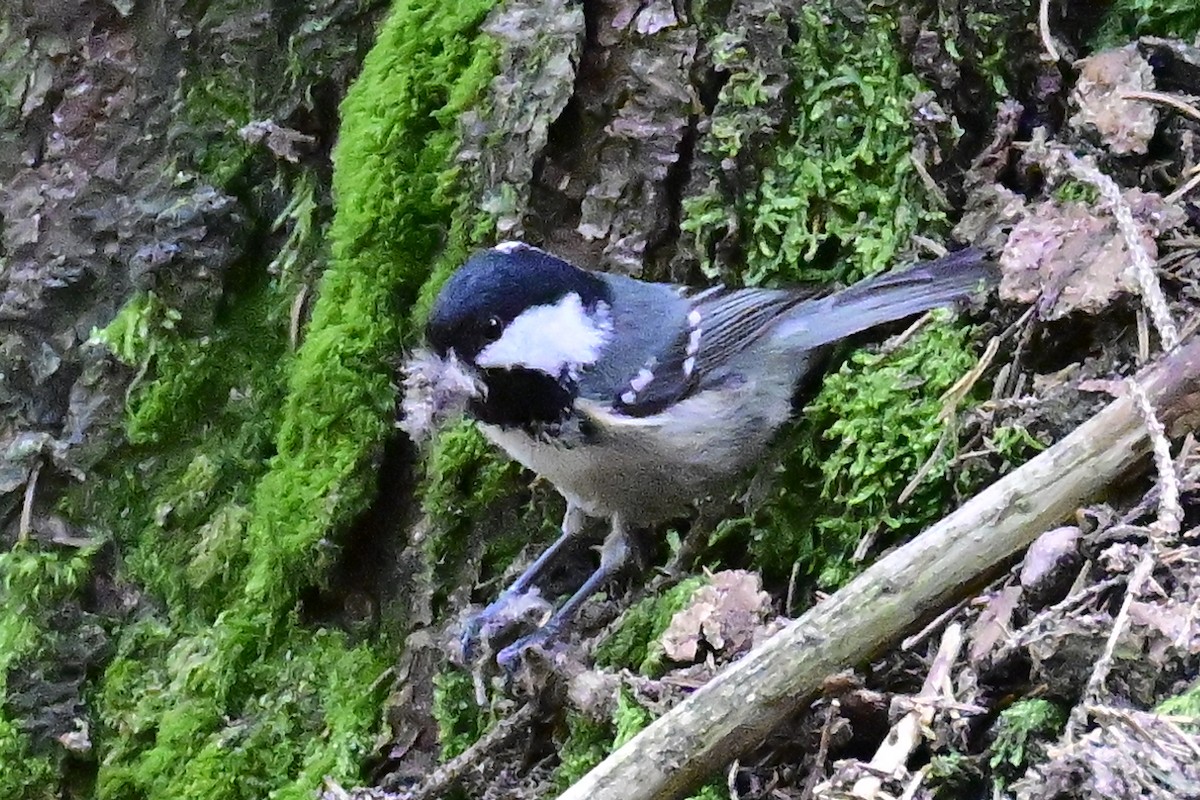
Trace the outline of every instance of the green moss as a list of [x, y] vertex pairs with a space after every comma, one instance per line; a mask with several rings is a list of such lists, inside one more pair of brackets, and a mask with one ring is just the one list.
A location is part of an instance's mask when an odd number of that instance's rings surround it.
[[598, 666], [616, 669], [627, 668], [648, 676], [658, 676], [664, 668], [664, 653], [659, 641], [675, 614], [687, 605], [695, 591], [709, 582], [706, 577], [698, 576], [687, 579], [658, 595], [646, 597], [625, 612], [620, 625], [597, 649], [596, 660]]
[[1024, 427], [1016, 424], [997, 426], [988, 440], [995, 452], [1011, 464], [1018, 464], [1023, 463], [1037, 453], [1047, 448], [1048, 444], [1039, 440]]
[[607, 722], [596, 722], [576, 712], [567, 712], [567, 734], [559, 750], [560, 763], [554, 773], [554, 781], [560, 792], [576, 782], [602, 761], [611, 750], [614, 733], [612, 725]]
[[[790, 54], [794, 112], [787, 135], [761, 172], [760, 183], [735, 210], [739, 229], [746, 232], [745, 263], [741, 280], [752, 285], [780, 281], [844, 279], [874, 273], [888, 267], [919, 227], [942, 222], [943, 216], [928, 199], [912, 163], [911, 103], [921, 86], [907, 70], [897, 45], [895, 9], [873, 6], [860, 18], [850, 18], [836, 2], [803, 3], [797, 14], [798, 39]], [[729, 230], [729, 212], [713, 193], [685, 199], [682, 229], [695, 236], [701, 257]], [[713, 121], [717, 151], [738, 147], [737, 122], [762, 96], [752, 91], [753, 75], [736, 82], [739, 73], [730, 78], [745, 96], [728, 109], [731, 119]], [[701, 263], [712, 277], [717, 277], [711, 264]], [[841, 267], [830, 268], [835, 254]]]
[[951, 751], [946, 753], [934, 755], [930, 760], [927, 775], [928, 785], [938, 800], [952, 800], [962, 797], [979, 795], [983, 777], [978, 764], [978, 759], [956, 751]]
[[444, 671], [435, 675], [432, 714], [437, 723], [443, 760], [448, 760], [460, 754], [481, 737], [493, 720], [481, 710], [475, 700], [474, 684], [471, 676], [459, 671]]
[[990, 764], [1002, 786], [1022, 776], [1030, 765], [1045, 759], [1045, 746], [1060, 734], [1066, 723], [1067, 717], [1066, 712], [1056, 704], [1043, 699], [1034, 698], [1017, 702], [1001, 713], [995, 725], [996, 737], [991, 747]]
[[939, 418], [943, 393], [974, 365], [971, 328], [943, 321], [930, 326], [892, 354], [857, 351], [839, 371], [829, 376], [788, 440], [796, 445], [785, 459], [774, 493], [752, 517], [727, 521], [716, 536], [748, 531], [754, 560], [775, 578], [784, 578], [795, 562], [822, 587], [836, 588], [850, 578], [858, 568], [849, 558], [865, 534], [882, 534], [882, 541], [914, 531], [940, 516], [954, 489], [946, 475], [953, 447], [944, 448], [912, 495], [901, 505], [899, 495], [936, 450], [946, 426]]
[[106, 459], [87, 483], [65, 505], [73, 518], [109, 521], [121, 543], [126, 567], [141, 586], [166, 601], [168, 613], [179, 620], [210, 621], [227, 608], [232, 592], [239, 590], [251, 555], [245, 538], [251, 521], [254, 482], [266, 473], [274, 450], [288, 354], [286, 340], [286, 299], [264, 282], [230, 300], [212, 336], [188, 337], [179, 330], [182, 316], [151, 294], [138, 295], [95, 340], [108, 344], [117, 355], [139, 369], [139, 377], [129, 389], [126, 429], [130, 447], [115, 458]]
[[181, 89], [184, 131], [205, 131], [206, 135], [203, 141], [191, 143], [189, 148], [195, 156], [193, 167], [221, 187], [229, 187], [245, 172], [255, 154], [255, 148], [238, 134], [238, 130], [250, 122], [253, 116], [251, 86], [245, 84], [253, 77], [235, 68], [191, 83], [186, 82]]
[[[762, 158], [758, 185], [731, 206], [714, 188], [684, 200], [683, 229], [694, 236], [704, 270], [717, 278], [718, 266], [704, 260], [733, 229], [743, 237], [744, 264], [739, 274], [718, 276], [750, 284], [847, 281], [894, 267], [916, 232], [937, 236], [947, 223], [912, 164], [912, 106], [923, 86], [910, 72], [897, 41], [897, 9], [879, 5], [852, 10], [829, 1], [804, 4], [797, 13], [795, 45], [788, 54], [792, 82], [787, 95], [795, 110], [776, 149]], [[942, 324], [919, 335], [900, 352], [884, 357], [861, 353], [829, 379], [784, 444], [785, 457], [774, 495], [748, 516], [724, 521], [712, 539], [750, 538], [752, 559], [774, 578], [785, 578], [794, 563], [824, 587], [838, 586], [855, 571], [849, 556], [866, 533], [905, 534], [939, 515], [951, 492], [945, 457], [938, 461], [908, 503], [897, 505], [898, 495], [933, 452], [943, 432], [940, 394], [975, 363], [969, 331]], [[723, 95], [717, 112], [741, 118], [764, 103], [750, 74], [740, 82], [748, 88], [736, 97]], [[727, 156], [740, 150], [737, 119], [716, 121], [704, 147]], [[735, 47], [730, 68], [753, 72], [755, 67], [739, 61]]]
[[1192, 727], [1200, 727], [1200, 682], [1197, 682], [1184, 692], [1178, 695], [1163, 701], [1156, 707], [1155, 713], [1192, 718]]
[[615, 730], [615, 735], [612, 746], [612, 751], [618, 749], [632, 739], [655, 719], [653, 714], [647, 709], [640, 705], [630, 692], [624, 686], [619, 692], [613, 719]]
[[[747, 251], [746, 283], [857, 277], [887, 269], [918, 227], [943, 220], [930, 202], [911, 162], [911, 102], [921, 86], [906, 70], [896, 42], [896, 23], [892, 10], [871, 10], [861, 21], [841, 17], [838, 3], [802, 5], [799, 38], [791, 54], [798, 109], [790, 131], [791, 144], [779, 149], [748, 209], [753, 247]], [[832, 244], [851, 265], [851, 274], [816, 263], [819, 248]]]
[[14, 30], [8, 14], [1, 14], [0, 19], [0, 88], [0, 130], [5, 131], [4, 138], [11, 136], [8, 132], [14, 130], [14, 123], [19, 119], [30, 71], [33, 65], [27, 61], [30, 55], [31, 43], [19, 32]]
[[[379, 309], [389, 309], [401, 323], [396, 332], [402, 340], [414, 338], [444, 280], [492, 230], [492, 217], [475, 211], [470, 196], [461, 191], [461, 167], [444, 165], [457, 144], [454, 124], [461, 113], [476, 101], [492, 77], [495, 47], [489, 38], [453, 35], [458, 17], [431, 9], [412, 9], [405, 26], [383, 31], [375, 52], [386, 52], [387, 62], [378, 65], [380, 95], [355, 95], [348, 98], [344, 112], [348, 118], [362, 118], [361, 136], [344, 139], [339, 149], [341, 168], [335, 177], [334, 194], [343, 199], [351, 185], [360, 196], [353, 202], [341, 202], [334, 228], [334, 256], [367, 272], [376, 270], [387, 263], [401, 281], [380, 282], [398, 288], [390, 297], [375, 298], [377, 319]], [[515, 467], [497, 457], [478, 433], [463, 426], [438, 437], [421, 492], [423, 508], [439, 524], [427, 541], [435, 565], [454, 558], [465, 541], [459, 526], [514, 489]], [[415, 75], [433, 82], [444, 78], [448, 63], [461, 70], [453, 84], [446, 85], [440, 109], [412, 107], [404, 99], [405, 87]], [[475, 1], [454, 12], [480, 21], [492, 3]], [[442, 50], [435, 59], [420, 51], [430, 38], [442, 38]], [[330, 328], [335, 337], [339, 326], [358, 324], [349, 316]], [[398, 134], [402, 129], [412, 145], [401, 146]], [[391, 387], [381, 382], [379, 389], [390, 401]]]
[[1122, 46], [1138, 36], [1157, 36], [1181, 39], [1190, 43], [1200, 34], [1200, 7], [1192, 0], [1118, 0], [1109, 6], [1103, 20], [1092, 42], [1092, 49], [1098, 50]]
[[[520, 467], [500, 456], [473, 424], [463, 422], [441, 432], [435, 439], [427, 461], [425, 482], [421, 493], [423, 509], [429, 516], [448, 527], [476, 518], [498, 497], [510, 493], [515, 489]], [[439, 547], [448, 545], [439, 542]]]
[[[654, 715], [640, 704], [626, 688], [622, 687], [618, 692], [616, 704], [611, 721], [597, 722], [575, 712], [568, 712], [566, 736], [559, 749], [560, 763], [554, 774], [554, 781], [560, 792], [575, 783], [610, 754], [626, 744], [654, 720]], [[722, 782], [715, 781], [690, 796], [689, 800], [726, 800], [729, 795]]]
[[[4, 697], [9, 670], [21, 659], [35, 654], [43, 642], [45, 620], [57, 611], [61, 603], [75, 593], [90, 568], [90, 553], [86, 551], [74, 552], [42, 551], [31, 544], [18, 544], [10, 552], [0, 553], [0, 698]], [[17, 720], [10, 718], [0, 703], [0, 791], [5, 797], [38, 798], [57, 798], [58, 768], [56, 760], [44, 752], [37, 752]]]
[[554, 782], [561, 792], [580, 779], [612, 752], [631, 739], [653, 719], [652, 715], [638, 703], [623, 687], [619, 692], [613, 720], [598, 722], [576, 712], [568, 712], [566, 719], [566, 736], [559, 749], [560, 762], [554, 773]]
[[[312, 180], [292, 181], [293, 199], [278, 222], [293, 228], [274, 265], [246, 264], [251, 278], [227, 289], [213, 334], [189, 336], [185, 309], [171, 309], [153, 295], [138, 296], [99, 337], [140, 371], [127, 406], [129, 445], [107, 460], [65, 506], [72, 518], [107, 521], [121, 549], [126, 578], [149, 600], [142, 618], [119, 632], [117, 653], [97, 688], [100, 797], [309, 797], [324, 776], [353, 777], [378, 724], [379, 689], [372, 690], [391, 657], [387, 642], [352, 642], [344, 633], [303, 623], [298, 616], [301, 591], [324, 581], [336, 551], [337, 534], [366, 506], [374, 492], [374, 467], [393, 417], [392, 363], [413, 326], [404, 320], [428, 278], [460, 260], [481, 228], [470, 212], [455, 154], [457, 118], [490, 80], [493, 48], [478, 29], [491, 0], [455, 4], [397, 1], [342, 108], [344, 121], [335, 156], [336, 216], [328, 233], [333, 253], [301, 348], [292, 353], [287, 334], [296, 278], [290, 268], [318, 251], [313, 241], [325, 234], [314, 219]], [[225, 159], [205, 167], [221, 180]]]
[[566, 736], [559, 748], [559, 764], [554, 773], [554, 782], [561, 792], [580, 779], [611, 753], [627, 742], [654, 720], [652, 714], [640, 705], [626, 689], [622, 688], [618, 693], [616, 706], [611, 720], [598, 722], [576, 712], [568, 712], [566, 719]]
[[[965, 61], [979, 74], [990, 81], [991, 97], [978, 99], [978, 105], [983, 108], [991, 108], [998, 100], [1012, 96], [1009, 86], [1019, 77], [1012, 71], [1019, 62], [1010, 51], [1014, 26], [1007, 10], [998, 4], [999, 12], [968, 7], [964, 11], [964, 23], [962, 28], [973, 48], [972, 53], [958, 54], [949, 39], [945, 43], [960, 67]], [[939, 6], [939, 14], [943, 8]]]
[[1063, 180], [1052, 190], [1052, 197], [1059, 205], [1066, 205], [1080, 203], [1092, 208], [1099, 200], [1099, 193], [1095, 186], [1074, 180]]

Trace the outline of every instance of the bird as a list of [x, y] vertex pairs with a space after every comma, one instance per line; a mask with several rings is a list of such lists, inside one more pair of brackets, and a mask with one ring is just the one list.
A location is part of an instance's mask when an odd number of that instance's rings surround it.
[[531, 244], [513, 241], [475, 252], [442, 286], [427, 317], [424, 346], [406, 362], [402, 426], [418, 440], [449, 418], [465, 413], [497, 448], [554, 486], [567, 502], [559, 537], [497, 599], [467, 621], [461, 643], [469, 660], [486, 631], [499, 628], [525, 613], [551, 563], [582, 534], [589, 517], [609, 522], [596, 570], [541, 627], [499, 650], [496, 661], [511, 667], [529, 646], [545, 645], [562, 633], [588, 598], [622, 569], [630, 557], [630, 533], [685, 516], [694, 503], [726, 487], [760, 460], [793, 412], [796, 390], [824, 368], [823, 355], [834, 343], [878, 326], [970, 300], [997, 281], [996, 267], [981, 251], [971, 248], [864, 280], [820, 297], [805, 289], [716, 286], [697, 288], [584, 269]]

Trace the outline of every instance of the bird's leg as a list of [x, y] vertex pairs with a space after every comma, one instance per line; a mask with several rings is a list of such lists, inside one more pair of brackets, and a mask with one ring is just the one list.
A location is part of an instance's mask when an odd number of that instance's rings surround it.
[[579, 507], [569, 501], [561, 526], [561, 535], [525, 571], [488, 606], [467, 620], [460, 640], [464, 661], [469, 664], [475, 660], [476, 651], [479, 644], [488, 642], [505, 629], [518, 622], [529, 605], [520, 603], [560, 554], [571, 545], [584, 529], [587, 517]]
[[612, 518], [612, 527], [601, 548], [599, 566], [585, 582], [551, 618], [547, 623], [533, 633], [504, 648], [498, 655], [497, 660], [501, 667], [511, 671], [525, 649], [535, 644], [543, 644], [557, 637], [572, 621], [587, 600], [624, 567], [630, 556], [629, 529], [619, 515]]
[[535, 560], [501, 595], [496, 602], [501, 602], [505, 597], [524, 594], [538, 581], [546, 569], [566, 546], [570, 545], [583, 530], [586, 522], [586, 516], [582, 509], [569, 502], [562, 521], [560, 537]]

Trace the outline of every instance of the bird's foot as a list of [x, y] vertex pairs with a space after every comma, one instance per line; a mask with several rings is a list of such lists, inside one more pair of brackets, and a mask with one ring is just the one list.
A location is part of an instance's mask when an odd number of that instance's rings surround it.
[[545, 650], [547, 646], [556, 640], [561, 632], [559, 625], [554, 624], [555, 620], [551, 621], [500, 650], [496, 657], [496, 662], [510, 681], [516, 677], [525, 661], [527, 655], [532, 649]]
[[468, 666], [487, 661], [499, 650], [503, 653], [535, 635], [553, 614], [553, 606], [543, 598], [536, 587], [523, 592], [505, 592], [487, 607], [466, 619], [460, 639], [460, 645], [463, 664]]

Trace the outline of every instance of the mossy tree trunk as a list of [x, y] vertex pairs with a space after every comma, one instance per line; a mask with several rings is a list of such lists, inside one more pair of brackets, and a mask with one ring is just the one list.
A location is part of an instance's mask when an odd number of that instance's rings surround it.
[[[382, 764], [413, 776], [478, 735], [486, 721], [463, 700], [470, 682], [447, 666], [439, 637], [482, 580], [498, 577], [527, 540], [552, 536], [557, 500], [489, 452], [468, 428], [450, 430], [422, 463], [392, 429], [394, 364], [442, 279], [477, 244], [522, 237], [584, 264], [658, 279], [769, 282], [858, 278], [915, 254], [914, 234], [945, 239], [961, 202], [963, 169], [986, 142], [994, 104], [1006, 94], [1024, 99], [1032, 115], [1061, 113], [1043, 97], [1058, 71], [1040, 62], [1029, 3], [1001, 0], [983, 4], [697, 3], [538, 0], [372, 1], [23, 0], [0, 9], [0, 300], [3, 524], [0, 581], [0, 795], [200, 798], [310, 795], [325, 776], [358, 782]], [[868, 530], [900, 535], [937, 516], [955, 490], [948, 480], [928, 480], [898, 512], [893, 501], [937, 447], [942, 393], [972, 364], [970, 329], [939, 323], [883, 363], [860, 356], [828, 383], [786, 448], [776, 493], [725, 523], [720, 536], [778, 580], [796, 567], [810, 588], [845, 581], [854, 545]]]
[[[3, 343], [3, 552], [0, 556], [0, 792], [8, 796], [259, 796], [273, 786], [304, 796], [324, 773], [352, 771], [371, 742], [377, 712], [367, 688], [387, 658], [295, 616], [297, 593], [325, 572], [316, 543], [367, 501], [372, 484], [364, 474], [335, 501], [315, 490], [324, 518], [298, 507], [263, 514], [270, 501], [257, 488], [288, 458], [284, 404], [295, 362], [294, 329], [302, 328], [329, 254], [323, 238], [332, 217], [330, 155], [339, 126], [338, 105], [371, 43], [385, 3], [355, 0], [164, 2], [85, 0], [50, 3], [17, 0], [0, 8], [0, 314]], [[339, 468], [347, 474], [378, 450], [387, 424], [380, 399], [374, 433]]]

